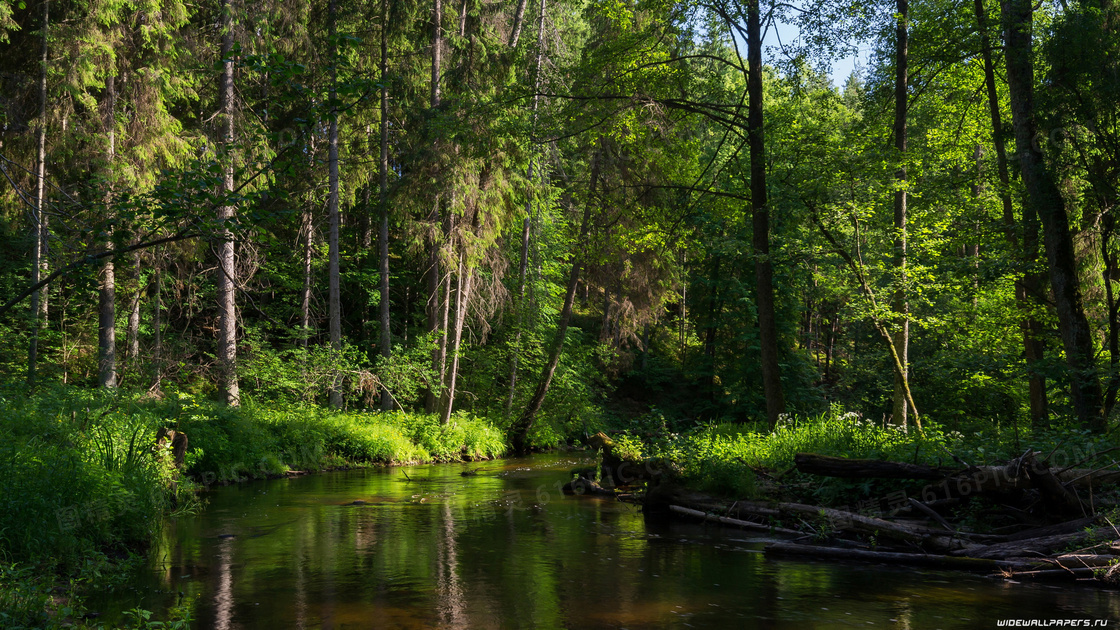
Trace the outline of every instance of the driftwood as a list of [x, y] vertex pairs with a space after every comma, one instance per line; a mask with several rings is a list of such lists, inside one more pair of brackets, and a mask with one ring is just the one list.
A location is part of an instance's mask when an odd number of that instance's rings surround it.
[[921, 480], [940, 480], [952, 474], [953, 470], [949, 469], [879, 460], [852, 459], [805, 453], [797, 453], [794, 458], [795, 466], [799, 472], [823, 476], [842, 478], [916, 479]]
[[[661, 480], [651, 482], [644, 495], [645, 512], [663, 511], [762, 532], [801, 535], [810, 530], [829, 537], [829, 547], [775, 542], [766, 548], [766, 553], [908, 564], [947, 569], [994, 572], [1007, 577], [1116, 580], [1120, 573], [1120, 529], [1098, 526], [1093, 510], [1117, 496], [1106, 485], [1120, 483], [1120, 472], [1116, 465], [1095, 469], [1051, 467], [1042, 453], [1029, 450], [1004, 465], [946, 468], [884, 461], [848, 459], [801, 453], [795, 456], [796, 469], [802, 473], [852, 479], [859, 478], [918, 480], [926, 486], [903, 502], [905, 507], [892, 511], [920, 517], [920, 521], [877, 518], [837, 509], [789, 502], [727, 501], [692, 492]], [[1066, 515], [1065, 522], [1008, 534], [979, 534], [962, 531], [943, 509], [982, 494], [1023, 523], [1042, 524], [1055, 516]], [[796, 527], [803, 532], [767, 525], [780, 517], [787, 527]], [[870, 538], [874, 550], [864, 548]]]
[[1064, 548], [1082, 544], [1087, 540], [1105, 538], [1116, 533], [1110, 528], [1097, 528], [1093, 530], [1036, 537], [986, 545], [977, 545], [953, 552], [956, 555], [966, 555], [979, 558], [1003, 558], [1015, 556], [1047, 555]]
[[941, 551], [946, 551], [962, 549], [968, 545], [958, 537], [953, 536], [942, 530], [902, 524], [834, 509], [793, 503], [779, 503], [776, 507], [780, 512], [806, 516], [824, 516], [836, 529], [856, 531], [887, 537], [899, 541], [911, 543]]
[[865, 550], [857, 549], [846, 549], [790, 543], [773, 543], [765, 546], [765, 553], [777, 555], [793, 555], [845, 560], [856, 560], [874, 562], [903, 564], [957, 570], [980, 571], [1033, 566], [1028, 562], [1011, 561], [940, 555], [936, 554], [904, 553]]
[[1050, 514], [1087, 515], [1093, 511], [1078, 495], [1077, 489], [1098, 488], [1103, 485], [1120, 483], [1120, 472], [1115, 465], [1096, 469], [1052, 469], [1047, 462], [1039, 459], [1039, 453], [1029, 450], [1020, 457], [1000, 466], [974, 466], [960, 470], [878, 460], [851, 459], [804, 453], [795, 455], [796, 469], [803, 473], [840, 478], [913, 479], [931, 481], [921, 492], [921, 500], [927, 505], [941, 500], [968, 497], [972, 495], [984, 494], [1016, 500], [1023, 498], [1023, 491], [1034, 490], [1040, 495]]
[[799, 531], [722, 516], [706, 513], [702, 511], [675, 505], [669, 505], [669, 511], [723, 524], [749, 529], [753, 529], [770, 533], [779, 533], [800, 536], [805, 535]]
[[1086, 517], [1053, 525], [1037, 528], [1027, 530], [1008, 535], [1008, 541], [1016, 541], [1047, 536], [1076, 533], [1092, 525], [1097, 521], [1097, 517]]
[[642, 461], [635, 461], [622, 458], [614, 452], [615, 444], [605, 433], [599, 432], [586, 440], [587, 444], [593, 448], [600, 450], [602, 455], [599, 467], [601, 474], [600, 478], [603, 487], [608, 488], [627, 486], [640, 482], [655, 479], [661, 475], [666, 463], [652, 460]]
[[1064, 568], [1083, 568], [1106, 567], [1112, 566], [1120, 561], [1120, 557], [1114, 555], [1100, 554], [1064, 554], [1053, 558], [1043, 559], [1044, 562]]

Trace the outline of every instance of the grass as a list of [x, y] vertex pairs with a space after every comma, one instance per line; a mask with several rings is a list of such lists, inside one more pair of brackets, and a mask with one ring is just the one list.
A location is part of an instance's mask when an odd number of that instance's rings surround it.
[[[198, 509], [198, 486], [278, 475], [288, 471], [497, 458], [507, 449], [503, 432], [481, 419], [458, 413], [444, 426], [435, 415], [335, 411], [314, 406], [257, 405], [248, 400], [241, 408], [230, 408], [182, 393], [159, 401], [136, 394], [56, 386], [30, 397], [18, 389], [0, 390], [0, 627], [41, 627], [61, 624], [81, 611], [80, 591], [87, 574], [100, 582], [147, 548], [166, 516]], [[155, 447], [155, 432], [164, 427], [187, 433], [189, 445], [183, 473], [175, 468], [168, 449]], [[133, 627], [167, 627], [136, 610]], [[57, 595], [59, 585], [66, 594], [61, 604]]]

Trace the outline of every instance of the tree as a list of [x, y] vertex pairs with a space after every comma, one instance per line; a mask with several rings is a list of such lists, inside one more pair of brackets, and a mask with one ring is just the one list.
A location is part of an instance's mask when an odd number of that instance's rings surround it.
[[909, 62], [908, 24], [909, 12], [909, 0], [897, 0], [895, 64], [895, 78], [894, 141], [901, 163], [897, 175], [897, 188], [894, 198], [895, 257], [894, 262], [899, 277], [897, 289], [893, 298], [893, 308], [899, 320], [894, 339], [894, 349], [902, 366], [895, 373], [894, 400], [892, 410], [892, 423], [905, 427], [907, 423], [907, 404], [905, 392], [908, 388], [909, 308], [906, 297], [907, 219], [907, 173], [904, 161], [907, 149], [907, 126]]
[[1009, 0], [1001, 6], [1006, 36], [1006, 63], [1014, 132], [1020, 172], [1026, 191], [1025, 204], [1029, 205], [1041, 220], [1051, 288], [1054, 295], [1061, 337], [1069, 369], [1072, 402], [1076, 418], [1088, 428], [1099, 431], [1105, 427], [1102, 405], [1102, 394], [1096, 368], [1091, 329], [1085, 315], [1065, 200], [1056, 185], [1039, 146], [1035, 141], [1038, 128], [1034, 104], [1033, 25], [1033, 7], [1029, 0]]
[[[235, 245], [229, 224], [235, 219], [236, 208], [228, 202], [219, 207], [217, 213], [219, 226], [218, 267], [216, 275], [219, 322], [217, 353], [221, 372], [220, 389], [227, 405], [240, 406], [240, 391], [237, 373], [237, 312], [236, 299], [237, 277], [235, 261]], [[218, 136], [221, 149], [222, 173], [220, 194], [231, 195], [235, 191], [233, 153], [235, 140], [234, 129], [234, 77], [232, 0], [221, 0], [221, 41], [220, 45], [222, 70], [219, 79], [219, 97]]]
[[[389, 161], [388, 156], [389, 140], [388, 79], [387, 75], [388, 59], [388, 23], [389, 19], [388, 0], [381, 0], [380, 54], [380, 74], [381, 88], [379, 133], [380, 137], [379, 184], [379, 203], [380, 215], [378, 239], [379, 255], [379, 292], [380, 356], [387, 361], [391, 356], [390, 302], [389, 283], [389, 220], [388, 183]], [[382, 389], [381, 408], [386, 411], [393, 409], [392, 394], [386, 389]]]
[[[340, 223], [339, 200], [339, 139], [337, 97], [336, 87], [338, 58], [336, 20], [336, 0], [329, 0], [329, 33], [330, 85], [328, 99], [329, 115], [328, 182], [329, 258], [329, 326], [330, 342], [333, 352], [341, 355], [342, 345], [340, 282], [340, 248], [339, 235]], [[342, 408], [342, 398], [340, 377], [336, 376], [329, 390], [329, 402], [332, 408]]]
[[[33, 241], [30, 282], [33, 286], [39, 283], [42, 274], [46, 267], [45, 250], [46, 246], [47, 224], [45, 212], [46, 178], [46, 122], [49, 18], [49, 0], [43, 0], [42, 8], [41, 49], [41, 62], [39, 80], [39, 116], [37, 130], [36, 185], [32, 224]], [[34, 386], [36, 381], [40, 321], [46, 317], [47, 294], [45, 286], [42, 291], [32, 293], [29, 307], [32, 329], [28, 352], [27, 379], [29, 386]]]

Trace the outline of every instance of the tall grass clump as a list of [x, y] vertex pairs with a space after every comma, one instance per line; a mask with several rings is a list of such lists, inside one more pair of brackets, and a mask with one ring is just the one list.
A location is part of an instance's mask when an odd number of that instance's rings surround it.
[[499, 457], [505, 453], [506, 447], [505, 437], [501, 431], [483, 420], [476, 418], [464, 413], [455, 413], [446, 424], [440, 425], [438, 415], [401, 414], [400, 422], [411, 439], [428, 452], [432, 460], [440, 462], [460, 461], [464, 459], [487, 459]]
[[64, 568], [75, 567], [93, 552], [125, 553], [147, 543], [162, 517], [181, 501], [191, 500], [186, 493], [180, 495], [176, 472], [165, 450], [152, 448], [159, 419], [108, 394], [62, 389], [31, 398], [0, 393], [0, 559], [10, 562], [30, 562]]

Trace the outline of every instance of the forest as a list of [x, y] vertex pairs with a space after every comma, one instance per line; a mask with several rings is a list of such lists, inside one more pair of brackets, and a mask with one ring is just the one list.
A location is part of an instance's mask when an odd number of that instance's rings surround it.
[[[110, 548], [136, 549], [162, 515], [197, 508], [190, 484], [352, 464], [481, 459], [571, 446], [607, 430], [633, 452], [672, 454], [709, 487], [744, 490], [759, 470], [791, 466], [793, 452], [778, 454], [781, 435], [864, 432], [825, 454], [921, 460], [1005, 461], [1027, 449], [1065, 445], [1092, 459], [1112, 447], [1120, 382], [1120, 207], [1120, 10], [1111, 0], [850, 2], [843, 0], [517, 0], [260, 0], [0, 0], [0, 464], [0, 560], [68, 571]], [[90, 493], [143, 499], [144, 506], [68, 529], [54, 515]], [[144, 454], [161, 427], [186, 433], [192, 446], [174, 462]], [[864, 59], [848, 77], [830, 77], [832, 64], [855, 54]], [[31, 579], [10, 564], [0, 584]], [[919, 458], [915, 442], [939, 444]]]

